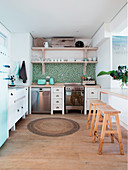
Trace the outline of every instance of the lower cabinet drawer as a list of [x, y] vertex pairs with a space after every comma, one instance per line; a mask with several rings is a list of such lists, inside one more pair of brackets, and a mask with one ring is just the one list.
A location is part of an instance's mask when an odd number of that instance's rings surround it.
[[98, 91], [94, 88], [89, 88], [87, 92], [87, 98], [97, 98], [98, 96]]
[[62, 110], [62, 105], [60, 104], [54, 104], [53, 106], [53, 110]]
[[60, 92], [57, 93], [53, 93], [53, 98], [62, 98], [62, 93], [58, 93]]
[[57, 98], [53, 99], [53, 103], [56, 104], [62, 104], [62, 99], [55, 99]]
[[53, 92], [62, 92], [63, 89], [61, 88], [53, 88]]

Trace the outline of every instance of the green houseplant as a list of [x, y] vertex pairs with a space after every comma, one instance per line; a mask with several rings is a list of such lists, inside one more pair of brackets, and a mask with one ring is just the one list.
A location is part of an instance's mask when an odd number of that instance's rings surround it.
[[114, 70], [106, 72], [107, 71], [102, 71], [96, 76], [109, 75], [112, 77], [113, 77], [114, 80], [122, 80], [121, 87], [123, 88], [124, 85], [128, 86], [128, 82], [127, 84], [128, 80], [128, 68], [125, 66], [118, 66], [118, 70]]

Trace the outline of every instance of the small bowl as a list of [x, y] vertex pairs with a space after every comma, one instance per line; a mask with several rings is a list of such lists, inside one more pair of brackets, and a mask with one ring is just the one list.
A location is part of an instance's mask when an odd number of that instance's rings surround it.
[[88, 58], [88, 61], [92, 61], [92, 58]]
[[90, 78], [92, 77], [87, 77], [88, 80], [92, 79]]
[[93, 57], [93, 61], [96, 61], [98, 59], [95, 57]]

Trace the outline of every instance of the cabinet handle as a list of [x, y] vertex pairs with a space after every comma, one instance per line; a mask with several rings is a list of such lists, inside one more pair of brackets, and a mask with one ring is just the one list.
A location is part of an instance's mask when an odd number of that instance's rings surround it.
[[59, 91], [59, 89], [56, 89], [56, 91]]
[[23, 109], [23, 105], [21, 108]]
[[17, 111], [19, 112], [19, 108]]
[[56, 107], [56, 109], [59, 109], [59, 107]]
[[94, 92], [91, 92], [91, 94], [94, 94]]
[[11, 96], [13, 96], [13, 93], [11, 93]]
[[59, 101], [56, 101], [56, 103], [59, 103]]
[[59, 97], [59, 95], [56, 95], [56, 97]]
[[14, 100], [14, 104], [15, 103], [25, 98], [25, 96], [22, 97], [16, 100]]

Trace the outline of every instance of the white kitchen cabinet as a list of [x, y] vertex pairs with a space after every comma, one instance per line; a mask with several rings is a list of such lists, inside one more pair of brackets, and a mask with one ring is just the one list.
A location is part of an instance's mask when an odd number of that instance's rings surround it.
[[96, 86], [91, 85], [93, 86], [85, 86], [85, 94], [84, 109], [84, 114], [87, 114], [87, 110], [89, 110], [89, 106], [90, 104], [89, 100], [92, 99], [100, 100], [100, 91], [99, 90], [100, 86], [96, 85]]
[[52, 115], [54, 110], [58, 110], [62, 111], [62, 114], [64, 114], [64, 87], [51, 87], [51, 113]]
[[19, 88], [9, 89], [8, 104], [8, 130], [13, 129], [11, 130], [15, 130], [15, 125], [18, 120], [22, 117], [25, 118], [25, 115], [28, 114], [28, 87], [23, 87], [25, 88]]

